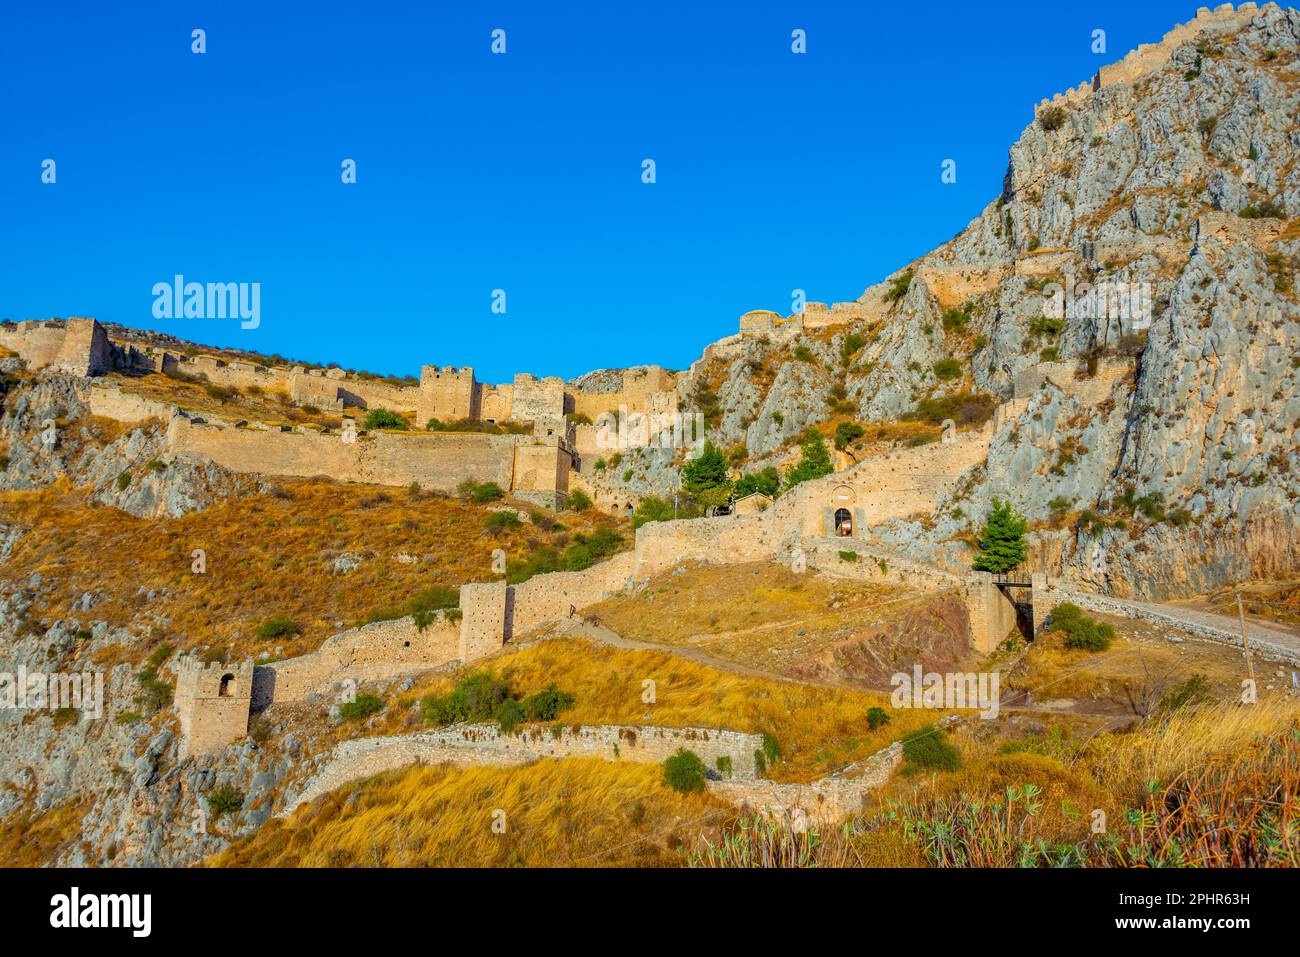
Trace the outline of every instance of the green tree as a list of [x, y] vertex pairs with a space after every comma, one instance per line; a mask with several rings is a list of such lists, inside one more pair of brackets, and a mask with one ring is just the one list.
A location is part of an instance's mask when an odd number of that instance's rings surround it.
[[736, 496], [740, 498], [755, 492], [760, 492], [771, 497], [776, 498], [780, 488], [780, 474], [774, 466], [768, 466], [760, 471], [745, 474], [737, 481], [734, 489]]
[[805, 481], [818, 478], [833, 473], [833, 468], [826, 442], [819, 432], [811, 429], [802, 442], [802, 455], [799, 463], [786, 474], [786, 488], [791, 488]]
[[383, 408], [376, 408], [369, 410], [363, 423], [363, 428], [368, 430], [377, 429], [385, 429], [404, 430], [408, 429], [408, 423], [399, 415]]
[[689, 492], [696, 494], [711, 489], [728, 488], [730, 484], [728, 477], [728, 466], [723, 452], [707, 440], [699, 455], [685, 463], [682, 468], [682, 477], [683, 487]]
[[1003, 502], [995, 498], [979, 540], [980, 553], [973, 564], [973, 569], [998, 573], [1008, 571], [1023, 562], [1026, 556], [1025, 531], [1027, 522], [1025, 516], [1016, 512], [1009, 501]]
[[836, 428], [834, 442], [836, 449], [843, 450], [855, 440], [864, 434], [864, 430], [861, 425], [853, 421], [841, 421]]
[[663, 780], [666, 785], [684, 795], [705, 790], [706, 767], [698, 755], [687, 749], [681, 748], [665, 761], [663, 767]]

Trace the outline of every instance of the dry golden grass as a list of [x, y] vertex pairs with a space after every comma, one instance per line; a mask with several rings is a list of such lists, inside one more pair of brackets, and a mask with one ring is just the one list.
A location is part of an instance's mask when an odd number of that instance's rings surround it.
[[[666, 866], [680, 864], [679, 848], [703, 831], [719, 828], [731, 813], [728, 807], [706, 794], [684, 797], [662, 785], [660, 767], [591, 759], [547, 760], [516, 768], [422, 767], [381, 775], [356, 788], [342, 788], [299, 810], [288, 820], [274, 820], [209, 863], [222, 867], [359, 866]], [[504, 811], [504, 833], [492, 828], [498, 811]]]
[[1098, 736], [1083, 763], [1103, 789], [1121, 802], [1139, 803], [1145, 795], [1150, 782], [1168, 783], [1178, 776], [1202, 764], [1208, 757], [1234, 753], [1263, 738], [1277, 735], [1300, 720], [1300, 701], [1278, 695], [1250, 705], [1227, 702], [1207, 707], [1179, 711], [1164, 720], [1150, 723], [1139, 733]]
[[55, 806], [47, 811], [27, 813], [21, 810], [0, 819], [0, 867], [37, 867], [47, 865], [78, 837], [81, 820], [87, 809], [88, 800], [80, 802], [74, 801]]
[[1154, 638], [1157, 630], [1136, 622], [1116, 622], [1119, 633], [1107, 651], [1097, 652], [1065, 648], [1063, 633], [1041, 632], [1018, 665], [1002, 678], [1006, 691], [1029, 691], [1037, 702], [1068, 699], [1100, 703], [1135, 717], [1156, 701], [1165, 690], [1198, 674], [1205, 676], [1215, 694], [1233, 694], [1246, 672], [1243, 655], [1228, 646], [1195, 642], [1176, 644]]
[[693, 648], [717, 658], [778, 673], [813, 654], [826, 642], [900, 614], [921, 598], [902, 588], [809, 574], [798, 574], [776, 562], [721, 566], [686, 563], [680, 573], [666, 573], [652, 578], [647, 587], [633, 596], [618, 595], [586, 611], [626, 638], [668, 646]]
[[[90, 617], [130, 626], [146, 613], [169, 621], [154, 638], [184, 649], [206, 643], [241, 656], [282, 645], [287, 656], [313, 649], [341, 623], [352, 627], [370, 610], [400, 603], [422, 588], [491, 579], [492, 549], [503, 548], [511, 560], [525, 557], [534, 545], [560, 544], [573, 534], [612, 523], [594, 512], [560, 514], [565, 530], [545, 531], [527, 522], [509, 532], [486, 532], [487, 507], [409, 490], [322, 482], [284, 483], [283, 492], [230, 500], [179, 518], [139, 519], [115, 509], [88, 504], [85, 494], [61, 485], [38, 492], [0, 492], [0, 520], [28, 528], [5, 567], [6, 578], [24, 579], [39, 570], [53, 589], [46, 615], [57, 618], [84, 591], [101, 590], [107, 595]], [[257, 624], [274, 615], [286, 615], [304, 629], [299, 639], [261, 641], [252, 634]], [[366, 558], [351, 574], [334, 574], [331, 561], [345, 551]], [[206, 551], [206, 574], [192, 573], [193, 549]], [[146, 604], [139, 589], [160, 593], [165, 586], [170, 592]]]
[[[518, 694], [529, 694], [553, 684], [575, 696], [575, 705], [560, 716], [564, 724], [648, 724], [677, 727], [708, 727], [774, 735], [782, 748], [782, 759], [768, 771], [771, 778], [781, 781], [807, 781], [867, 757], [909, 731], [934, 721], [934, 712], [892, 709], [886, 694], [745, 677], [698, 663], [669, 652], [622, 650], [574, 639], [551, 639], [483, 663], [482, 668], [504, 680]], [[405, 695], [377, 729], [356, 729], [354, 734], [384, 734], [406, 730], [407, 705], [430, 693], [445, 694], [460, 676], [448, 676], [424, 684]], [[867, 729], [866, 713], [873, 706], [891, 711], [892, 722], [874, 731]], [[655, 703], [643, 703], [644, 681], [654, 681]]]

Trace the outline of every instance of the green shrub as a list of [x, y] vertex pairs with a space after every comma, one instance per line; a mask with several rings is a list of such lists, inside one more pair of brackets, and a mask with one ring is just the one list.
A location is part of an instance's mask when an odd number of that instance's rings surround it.
[[458, 485], [457, 492], [463, 498], [479, 503], [484, 503], [502, 498], [505, 493], [496, 482], [479, 482], [472, 479], [467, 479]]
[[1063, 107], [1057, 106], [1052, 106], [1042, 111], [1039, 115], [1039, 122], [1041, 127], [1044, 131], [1051, 132], [1059, 129], [1063, 126], [1067, 116], [1066, 112]]
[[786, 488], [792, 488], [803, 482], [831, 474], [834, 470], [824, 438], [816, 430], [809, 430], [802, 443], [800, 462], [786, 474]]
[[857, 561], [859, 557], [855, 551], [847, 550], [842, 550], [838, 552], [839, 558], [843, 561], [852, 563]]
[[637, 506], [633, 516], [633, 528], [639, 528], [648, 522], [673, 520], [673, 509], [672, 504], [656, 496], [650, 496], [643, 499]]
[[294, 636], [301, 633], [301, 627], [287, 616], [279, 615], [268, 618], [255, 628], [255, 637], [265, 640], [276, 638]]
[[962, 375], [962, 366], [960, 361], [954, 358], [946, 358], [935, 362], [932, 368], [935, 375], [940, 381], [949, 381], [957, 378]]
[[1158, 712], [1166, 714], [1186, 707], [1190, 707], [1213, 700], [1210, 683], [1204, 674], [1196, 673], [1163, 694], [1158, 705]]
[[705, 787], [706, 768], [702, 760], [693, 752], [685, 748], [680, 748], [674, 755], [665, 760], [663, 767], [663, 780], [666, 785], [684, 795], [703, 791]]
[[547, 688], [523, 699], [523, 709], [528, 721], [552, 721], [564, 710], [573, 706], [575, 700], [572, 694], [558, 690], [554, 684], [549, 684]]
[[131, 477], [129, 471], [122, 471], [117, 477], [115, 484], [118, 491], [122, 491], [126, 489], [130, 483]]
[[905, 764], [904, 773], [915, 773], [921, 771], [954, 771], [961, 768], [960, 756], [943, 731], [932, 724], [905, 735], [902, 741]]
[[566, 504], [567, 508], [577, 512], [584, 511], [592, 505], [592, 501], [586, 493], [579, 489], [574, 489], [568, 493]]
[[218, 818], [227, 813], [235, 813], [242, 808], [244, 799], [242, 794], [229, 785], [225, 785], [208, 795], [207, 800], [209, 807], [214, 818]]
[[953, 307], [948, 309], [943, 313], [942, 322], [944, 328], [948, 330], [960, 331], [964, 329], [971, 319], [969, 312], [964, 308], [959, 308]]
[[891, 718], [885, 710], [879, 707], [871, 707], [867, 713], [867, 722], [870, 730], [874, 730], [890, 722]]
[[383, 701], [375, 695], [368, 693], [362, 693], [357, 695], [353, 701], [341, 704], [339, 708], [340, 717], [346, 720], [360, 720], [383, 709]]
[[518, 701], [512, 698], [507, 698], [499, 706], [494, 717], [503, 733], [512, 734], [525, 718], [524, 708]]
[[721, 776], [729, 780], [733, 773], [733, 763], [731, 757], [727, 755], [719, 755], [715, 761], [715, 766]]
[[505, 530], [519, 527], [521, 523], [515, 511], [497, 511], [490, 514], [484, 519], [484, 527], [489, 530]]
[[376, 408], [368, 411], [363, 423], [363, 428], [367, 430], [381, 429], [400, 430], [407, 430], [409, 426], [405, 419], [393, 412], [382, 408]]
[[433, 619], [433, 613], [440, 610], [449, 611], [457, 609], [459, 602], [459, 592], [457, 588], [443, 585], [434, 585], [418, 591], [405, 601], [400, 604], [373, 609], [364, 616], [361, 623], [366, 624], [378, 621], [395, 620], [410, 616], [415, 617], [417, 626], [422, 631], [420, 624], [423, 620], [425, 628]]
[[865, 433], [861, 425], [853, 421], [843, 421], [837, 425], [834, 437], [834, 444], [836, 449], [843, 450], [850, 444]]
[[462, 679], [451, 692], [443, 696], [430, 695], [421, 701], [421, 709], [426, 720], [442, 725], [463, 722], [485, 721], [495, 717], [504, 701], [510, 696], [507, 685], [485, 672], [475, 672]]
[[761, 492], [775, 499], [780, 489], [780, 474], [774, 466], [767, 466], [760, 471], [743, 474], [734, 487], [734, 493], [738, 499], [756, 492]]
[[808, 362], [815, 362], [815, 355], [806, 345], [801, 344], [796, 346], [792, 353], [793, 358], [799, 361]]

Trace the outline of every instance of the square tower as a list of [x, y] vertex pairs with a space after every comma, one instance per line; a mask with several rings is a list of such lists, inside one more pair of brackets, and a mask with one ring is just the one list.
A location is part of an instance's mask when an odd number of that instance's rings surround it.
[[180, 753], [182, 757], [206, 753], [241, 739], [246, 735], [251, 703], [254, 666], [251, 657], [240, 664], [204, 663], [191, 655], [180, 659], [174, 705], [181, 727]]
[[468, 583], [461, 586], [459, 604], [462, 614], [458, 651], [459, 660], [464, 664], [500, 651], [509, 636], [510, 605], [511, 591], [503, 580], [502, 582]]

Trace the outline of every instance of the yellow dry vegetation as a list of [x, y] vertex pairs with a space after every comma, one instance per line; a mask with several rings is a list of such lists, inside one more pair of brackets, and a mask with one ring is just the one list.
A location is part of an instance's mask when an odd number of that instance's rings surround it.
[[0, 819], [0, 867], [34, 867], [47, 866], [55, 857], [78, 837], [81, 820], [88, 808], [87, 801], [69, 801], [42, 812], [20, 810]]
[[652, 577], [646, 588], [632, 595], [618, 595], [592, 607], [587, 612], [626, 638], [667, 646], [694, 648], [721, 659], [782, 673], [794, 657], [812, 653], [821, 638], [893, 618], [921, 598], [908, 590], [888, 585], [793, 572], [789, 567], [775, 563], [716, 565], [684, 562], [676, 571]]
[[719, 828], [732, 813], [729, 807], [706, 794], [680, 795], [662, 784], [660, 767], [587, 758], [538, 762], [518, 768], [419, 767], [380, 775], [359, 786], [340, 789], [299, 810], [288, 819], [274, 819], [250, 837], [233, 845], [209, 863], [221, 867], [313, 867], [384, 866], [388, 867], [669, 866], [680, 863], [680, 849], [702, 832]]
[[[515, 694], [528, 695], [552, 685], [575, 696], [575, 704], [559, 716], [564, 724], [632, 724], [717, 728], [774, 735], [781, 748], [782, 759], [769, 769], [770, 778], [780, 781], [808, 781], [871, 755], [909, 731], [934, 721], [935, 712], [892, 709], [886, 694], [749, 677], [701, 664], [666, 651], [627, 651], [576, 639], [556, 638], [487, 661], [479, 668], [501, 678]], [[406, 706], [428, 694], [447, 694], [463, 673], [441, 678], [409, 692], [387, 718], [390, 724], [357, 730], [358, 734], [382, 734], [404, 729]], [[893, 720], [874, 731], [868, 728], [866, 715], [872, 706], [889, 710]], [[647, 680], [653, 682], [653, 703], [644, 701]]]

